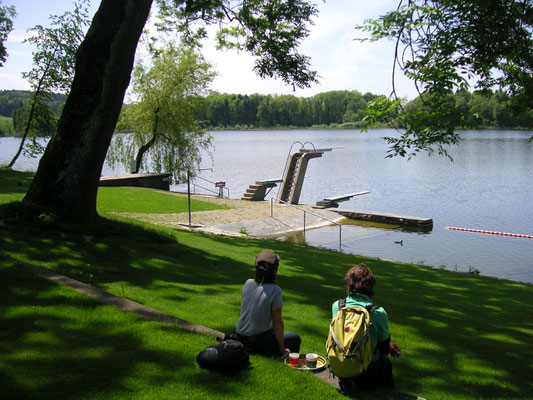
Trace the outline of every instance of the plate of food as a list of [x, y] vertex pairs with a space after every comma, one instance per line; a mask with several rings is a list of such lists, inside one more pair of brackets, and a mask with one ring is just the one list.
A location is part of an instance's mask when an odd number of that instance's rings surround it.
[[324, 368], [326, 364], [325, 358], [314, 353], [301, 354], [295, 353], [290, 353], [284, 360], [285, 364], [292, 368], [300, 370], [305, 370], [309, 371], [318, 370]]

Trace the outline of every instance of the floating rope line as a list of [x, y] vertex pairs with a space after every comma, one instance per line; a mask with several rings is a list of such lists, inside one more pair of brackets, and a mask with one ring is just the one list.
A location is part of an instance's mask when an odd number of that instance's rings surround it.
[[454, 227], [445, 227], [445, 229], [452, 230], [462, 231], [467, 232], [481, 233], [486, 234], [495, 235], [524, 238], [533, 239], [533, 235], [518, 234], [514, 233], [509, 233], [494, 231], [475, 229], [466, 228]]

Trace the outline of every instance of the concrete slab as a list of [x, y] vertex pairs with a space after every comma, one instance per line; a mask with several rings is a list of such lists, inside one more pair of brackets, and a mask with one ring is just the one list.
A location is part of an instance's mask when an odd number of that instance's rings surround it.
[[213, 233], [218, 234], [250, 236], [254, 237], [269, 238], [283, 236], [292, 233], [304, 231], [304, 225], [306, 230], [318, 228], [334, 224], [330, 221], [340, 223], [345, 217], [331, 211], [316, 211], [314, 215], [309, 212], [305, 212], [305, 222], [303, 212], [299, 214], [269, 218], [260, 219], [213, 226], [201, 230]]

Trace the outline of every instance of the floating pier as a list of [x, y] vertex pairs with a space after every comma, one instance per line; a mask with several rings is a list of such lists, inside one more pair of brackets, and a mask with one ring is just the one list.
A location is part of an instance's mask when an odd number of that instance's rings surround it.
[[349, 219], [360, 220], [378, 222], [403, 226], [416, 228], [422, 230], [431, 230], [433, 227], [433, 220], [430, 218], [420, 218], [416, 217], [384, 213], [364, 211], [336, 210], [332, 210]]
[[165, 173], [143, 173], [141, 174], [130, 174], [114, 176], [106, 176], [100, 178], [99, 186], [115, 187], [120, 186], [127, 186], [151, 188], [170, 191], [170, 178], [171, 174]]

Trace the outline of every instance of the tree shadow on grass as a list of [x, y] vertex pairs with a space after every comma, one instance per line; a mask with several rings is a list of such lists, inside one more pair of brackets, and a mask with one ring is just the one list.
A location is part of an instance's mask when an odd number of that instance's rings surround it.
[[7, 170], [0, 168], [0, 194], [25, 194], [33, 178], [34, 174], [32, 173]]
[[[384, 307], [389, 315], [393, 340], [398, 342], [404, 351], [402, 359], [394, 361], [397, 388], [422, 396], [429, 391], [428, 397], [497, 397], [503, 399], [527, 399], [533, 390], [529, 378], [533, 373], [530, 360], [533, 356], [530, 340], [533, 329], [533, 297], [530, 286], [509, 282], [359, 257], [276, 241], [249, 239], [231, 239], [186, 232], [175, 236], [116, 221], [105, 221], [92, 225], [50, 223], [45, 220], [21, 225], [4, 223], [6, 234], [0, 237], [0, 244], [8, 254], [51, 269], [85, 282], [107, 286], [121, 296], [121, 284], [127, 296], [130, 287], [145, 289], [137, 292], [138, 301], [184, 318], [180, 306], [186, 302], [193, 303], [191, 321], [224, 331], [237, 320], [241, 286], [245, 280], [253, 277], [253, 259], [258, 251], [265, 248], [275, 250], [282, 258], [278, 283], [284, 290], [286, 329], [302, 334], [304, 345], [319, 351], [324, 345], [333, 301], [345, 296], [343, 277], [348, 268], [360, 262], [366, 262], [377, 277], [375, 303]], [[223, 311], [218, 303], [211, 303], [212, 298], [226, 298]], [[157, 299], [148, 298], [157, 286]]]
[[[194, 358], [190, 356], [210, 340], [205, 337], [194, 335], [193, 341], [199, 348], [186, 344], [180, 346], [178, 342], [184, 338], [176, 330], [117, 310], [38, 277], [3, 260], [0, 264], [0, 345], [0, 385], [2, 389], [2, 399], [74, 399], [94, 396], [106, 398], [120, 397], [125, 398], [138, 397], [138, 391], [150, 393], [154, 387], [178, 385], [182, 374], [197, 374]], [[224, 379], [220, 379], [218, 387], [224, 387]], [[225, 392], [231, 392], [232, 388], [226, 387]]]

